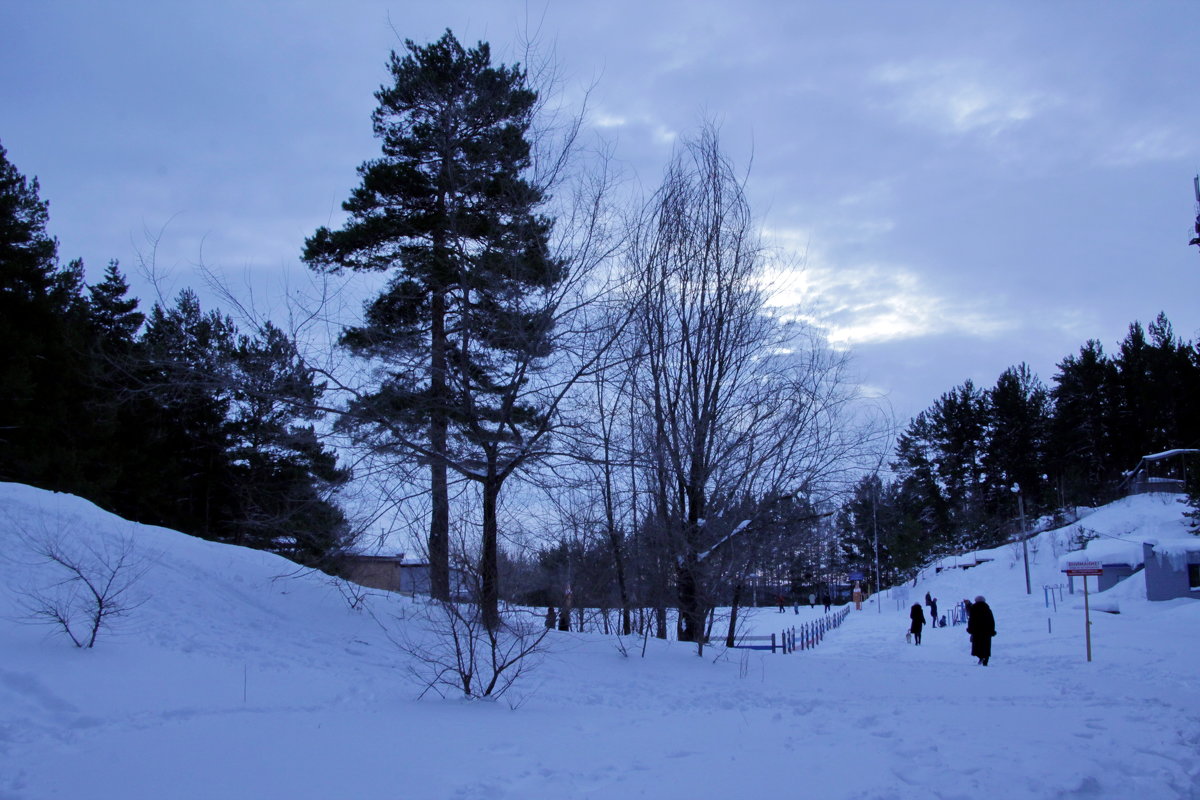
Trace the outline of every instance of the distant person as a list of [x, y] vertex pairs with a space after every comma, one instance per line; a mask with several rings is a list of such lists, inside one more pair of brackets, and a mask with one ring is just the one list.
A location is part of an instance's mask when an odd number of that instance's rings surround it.
[[828, 592], [824, 592], [822, 596], [822, 600], [825, 612], [828, 613], [831, 608], [831, 598]]
[[777, 597], [778, 609], [779, 613], [784, 613], [785, 607], [785, 598], [783, 594], [779, 594]]
[[855, 582], [852, 593], [852, 601], [854, 602], [856, 610], [861, 610], [863, 599], [863, 593], [861, 585]]
[[937, 627], [938, 613], [937, 598], [932, 598], [928, 605], [930, 609], [930, 617], [929, 621], [932, 626]]
[[926, 591], [924, 599], [924, 605], [928, 607], [931, 603], [932, 598], [930, 593]]
[[979, 665], [987, 666], [991, 653], [991, 642], [996, 633], [994, 616], [983, 596], [977, 596], [974, 602], [970, 604], [967, 631], [970, 637], [972, 645], [971, 655], [977, 657]]
[[919, 603], [914, 603], [911, 608], [910, 613], [911, 624], [910, 629], [915, 644], [920, 646], [922, 630], [926, 622], [923, 610]]
[[808, 598], [810, 608], [815, 607], [816, 599], [816, 593], [809, 593]]

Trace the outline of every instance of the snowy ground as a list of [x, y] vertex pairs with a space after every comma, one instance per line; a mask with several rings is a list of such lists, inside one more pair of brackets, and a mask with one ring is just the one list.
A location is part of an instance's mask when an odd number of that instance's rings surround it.
[[[1093, 618], [1094, 662], [1087, 663], [1080, 594], [1048, 610], [1041, 586], [1064, 582], [1056, 567], [1068, 532], [1046, 533], [1036, 546], [1031, 597], [1014, 550], [1002, 547], [985, 566], [939, 573], [856, 611], [816, 649], [787, 655], [711, 648], [699, 659], [690, 645], [649, 641], [643, 658], [639, 641], [623, 656], [612, 637], [554, 632], [547, 660], [499, 703], [415, 698], [420, 689], [406, 677], [406, 660], [369, 614], [353, 611], [326, 577], [296, 573], [276, 557], [123, 522], [76, 498], [0, 483], [0, 688], [0, 800], [139, 798], [373, 798], [738, 798], [753, 797], [888, 798], [1200, 798], [1200, 602], [1188, 599], [1150, 605], [1134, 583], [1107, 593], [1121, 612]], [[131, 537], [150, 569], [134, 588], [146, 602], [91, 650], [78, 650], [50, 629], [21, 624], [20, 592], [45, 589], [53, 573], [30, 565], [21, 538], [57, 534], [83, 544]], [[999, 628], [991, 666], [975, 666], [963, 628], [927, 629], [921, 648], [904, 642], [908, 607], [930, 591], [944, 610], [965, 596], [987, 595]], [[1112, 537], [1183, 536], [1178, 504], [1140, 496], [1089, 515], [1086, 527]], [[397, 631], [414, 626], [422, 607], [405, 599], [375, 596], [370, 609]], [[803, 607], [798, 615], [760, 610], [750, 624], [765, 633], [813, 616]]]

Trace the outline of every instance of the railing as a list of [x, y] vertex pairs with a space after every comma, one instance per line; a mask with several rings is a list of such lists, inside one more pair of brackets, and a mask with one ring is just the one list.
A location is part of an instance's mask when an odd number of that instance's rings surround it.
[[1045, 604], [1047, 608], [1051, 608], [1052, 604], [1055, 612], [1057, 612], [1057, 604], [1064, 600], [1063, 589], [1073, 589], [1066, 584], [1058, 583], [1060, 584], [1049, 584], [1043, 585]]
[[847, 606], [839, 611], [810, 622], [784, 629], [778, 634], [751, 636], [738, 636], [734, 648], [746, 649], [769, 650], [773, 653], [778, 652], [787, 653], [814, 648], [821, 643], [828, 632], [840, 626], [849, 613], [851, 607]]

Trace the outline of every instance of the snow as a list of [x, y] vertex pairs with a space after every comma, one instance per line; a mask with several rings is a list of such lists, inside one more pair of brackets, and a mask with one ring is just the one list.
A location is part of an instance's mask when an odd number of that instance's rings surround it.
[[1135, 569], [1142, 564], [1144, 556], [1143, 542], [1148, 542], [1168, 548], [1193, 548], [1200, 543], [1200, 539], [1190, 533], [1189, 522], [1182, 514], [1186, 509], [1179, 501], [1179, 495], [1160, 493], [1128, 497], [1093, 512], [1076, 522], [1057, 531], [1045, 534], [1056, 551], [1068, 546], [1071, 538], [1079, 529], [1099, 535], [1080, 550], [1071, 550], [1058, 559], [1059, 569], [1065, 569], [1069, 561], [1096, 561], [1106, 565], [1123, 564]]
[[[993, 560], [968, 569], [947, 569], [872, 599], [815, 649], [787, 655], [709, 647], [701, 659], [690, 644], [630, 641], [623, 656], [611, 635], [551, 632], [545, 659], [499, 702], [439, 699], [408, 679], [409, 658], [391, 642], [399, 632], [420, 635], [421, 602], [374, 593], [365, 612], [353, 611], [329, 578], [303, 571], [276, 557], [119, 520], [78, 498], [0, 483], [0, 778], [1, 799], [86, 798], [290, 798], [673, 798], [820, 797], [826, 800], [1041, 798], [1200, 798], [1200, 636], [1200, 603], [1189, 598], [1149, 604], [1135, 577], [1091, 599], [1119, 604], [1120, 615], [1092, 611], [1093, 662], [1086, 661], [1081, 593], [1047, 607], [1043, 586], [1063, 584], [1057, 559], [1072, 530], [1051, 531], [1031, 541], [1033, 593], [1027, 596], [1019, 547], [980, 552]], [[33, 564], [23, 540], [60, 533], [73, 548], [131, 540], [148, 571], [131, 589], [143, 602], [86, 651], [49, 629], [24, 624], [19, 592], [43, 588], [53, 573]], [[963, 627], [927, 629], [921, 647], [905, 643], [908, 607], [928, 590], [944, 612], [964, 597], [986, 596], [998, 621], [992, 663], [976, 666]], [[1148, 494], [1097, 510], [1083, 524], [1104, 536], [1134, 537], [1170, 528], [1183, 507]], [[749, 624], [763, 634], [821, 615], [802, 606], [799, 613], [758, 610]]]

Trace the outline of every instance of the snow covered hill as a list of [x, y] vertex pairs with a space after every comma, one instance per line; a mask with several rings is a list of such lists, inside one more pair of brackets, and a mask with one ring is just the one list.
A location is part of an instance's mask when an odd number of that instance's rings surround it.
[[[624, 655], [611, 637], [553, 632], [545, 661], [498, 703], [417, 697], [422, 687], [409, 678], [410, 659], [392, 641], [400, 635], [420, 636], [422, 603], [373, 594], [366, 612], [352, 610], [333, 581], [275, 557], [120, 520], [77, 498], [6, 483], [0, 486], [0, 800], [168, 798], [373, 798], [688, 798], [797, 797], [846, 798], [1200, 798], [1200, 602], [1189, 599], [1149, 604], [1133, 579], [1107, 593], [1122, 613], [1093, 615], [1094, 662], [1086, 662], [1080, 594], [1047, 609], [1042, 586], [1064, 582], [1056, 561], [1073, 531], [1044, 533], [1034, 544], [1033, 595], [1026, 595], [1022, 562], [1009, 546], [980, 556], [994, 559], [970, 570], [949, 569], [889, 592], [855, 613], [817, 649], [786, 655], [708, 647], [702, 659], [684, 643], [629, 642]], [[132, 563], [145, 570], [128, 592], [135, 607], [89, 649], [78, 649], [52, 628], [28, 625], [30, 597], [51, 597], [57, 572], [33, 554], [45, 541], [58, 541], [81, 559], [132, 543]], [[929, 590], [944, 610], [962, 598], [984, 594], [996, 613], [998, 632], [990, 667], [976, 667], [962, 627], [927, 630], [920, 648], [904, 642], [907, 612]], [[1099, 509], [1081, 523], [1104, 538], [1182, 535], [1179, 504], [1145, 495]], [[749, 622], [763, 633], [809, 618], [765, 608]]]

